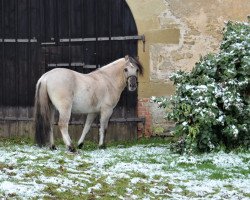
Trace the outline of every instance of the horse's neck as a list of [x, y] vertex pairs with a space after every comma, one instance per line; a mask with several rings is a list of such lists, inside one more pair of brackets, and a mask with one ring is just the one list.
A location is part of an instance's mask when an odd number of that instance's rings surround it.
[[124, 59], [120, 59], [116, 61], [107, 65], [102, 68], [101, 67], [101, 71], [105, 73], [110, 79], [113, 85], [120, 90], [123, 91], [126, 86], [126, 79], [123, 72], [123, 67], [125, 63]]

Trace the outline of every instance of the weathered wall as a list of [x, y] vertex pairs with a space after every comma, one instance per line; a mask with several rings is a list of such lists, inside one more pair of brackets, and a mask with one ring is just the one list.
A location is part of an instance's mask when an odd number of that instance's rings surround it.
[[[169, 80], [169, 75], [173, 72], [179, 69], [186, 70], [191, 70], [200, 57], [209, 53], [218, 51], [220, 41], [221, 41], [224, 22], [229, 20], [238, 21], [246, 21], [247, 17], [250, 13], [250, 0], [209, 0], [211, 1], [198, 0], [126, 0], [135, 18], [139, 34], [145, 34], [146, 38], [146, 47], [144, 53], [142, 43], [139, 43], [139, 57], [145, 68], [145, 76], [140, 79], [139, 99], [147, 99], [152, 96], [171, 95], [174, 91], [174, 86]], [[159, 116], [157, 113], [163, 114], [156, 106], [149, 103], [147, 106], [151, 111], [152, 119], [149, 123], [154, 125], [151, 127], [156, 127], [163, 122], [153, 116]], [[139, 115], [142, 115], [139, 110]]]

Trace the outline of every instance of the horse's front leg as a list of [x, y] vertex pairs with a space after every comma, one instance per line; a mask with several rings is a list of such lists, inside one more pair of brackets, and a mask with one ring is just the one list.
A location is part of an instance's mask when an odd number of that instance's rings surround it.
[[105, 111], [101, 112], [100, 121], [99, 138], [99, 148], [101, 149], [105, 149], [106, 147], [105, 142], [104, 144], [105, 139], [105, 135], [107, 127], [108, 127], [108, 123], [111, 115], [112, 115], [113, 109], [106, 109]]
[[80, 148], [82, 148], [84, 139], [86, 135], [89, 131], [93, 122], [95, 119], [97, 115], [96, 113], [90, 113], [92, 114], [88, 114], [86, 119], [83, 131], [81, 137], [78, 142], [78, 148], [82, 149]]

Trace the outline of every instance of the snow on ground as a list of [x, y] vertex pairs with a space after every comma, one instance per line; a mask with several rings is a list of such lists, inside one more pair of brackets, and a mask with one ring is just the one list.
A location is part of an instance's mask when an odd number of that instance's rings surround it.
[[[75, 195], [96, 194], [95, 198], [102, 199], [103, 196], [98, 196], [98, 192], [108, 186], [112, 189], [107, 190], [107, 195], [112, 196], [116, 199], [227, 199], [250, 199], [250, 153], [231, 153], [227, 154], [223, 152], [192, 156], [173, 154], [167, 146], [162, 145], [157, 147], [140, 145], [128, 148], [110, 148], [105, 150], [81, 151], [75, 155], [68, 154], [63, 146], [55, 151], [28, 145], [13, 145], [15, 146], [0, 147], [0, 198], [14, 197], [19, 199], [40, 198], [53, 195], [47, 189], [53, 186], [58, 193], [70, 190]], [[128, 182], [123, 193], [119, 193], [117, 183], [120, 179]], [[140, 195], [137, 191], [143, 184], [144, 190]]]

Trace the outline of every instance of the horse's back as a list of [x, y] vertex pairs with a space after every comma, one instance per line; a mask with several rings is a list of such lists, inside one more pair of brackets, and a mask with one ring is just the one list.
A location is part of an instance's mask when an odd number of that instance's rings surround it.
[[43, 81], [45, 81], [47, 86], [48, 94], [51, 100], [54, 105], [58, 110], [62, 107], [70, 107], [73, 113], [85, 113], [98, 112], [100, 107], [98, 101], [96, 94], [95, 95], [96, 90], [95, 85], [96, 87], [96, 80], [95, 76], [92, 76], [88, 74], [83, 74], [76, 72], [72, 70], [60, 68], [56, 68], [48, 72], [44, 76]]

